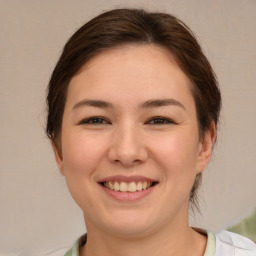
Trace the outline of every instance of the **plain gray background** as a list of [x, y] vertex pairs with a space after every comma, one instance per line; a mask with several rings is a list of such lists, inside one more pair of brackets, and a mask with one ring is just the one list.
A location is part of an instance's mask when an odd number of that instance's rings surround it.
[[[0, 255], [21, 255], [32, 256], [45, 255], [57, 249], [70, 246], [79, 235], [85, 232], [82, 214], [69, 195], [63, 178], [58, 171], [49, 142], [44, 134], [45, 116], [45, 92], [50, 75], [66, 41], [83, 23], [102, 11], [118, 7], [143, 7], [151, 10], [168, 12], [178, 16], [195, 32], [218, 77], [223, 96], [223, 106], [219, 136], [212, 161], [204, 174], [204, 183], [200, 192], [202, 216], [191, 217], [191, 225], [202, 227], [216, 231], [235, 223], [255, 208], [256, 153], [255, 149], [256, 141], [256, 53], [255, 49], [256, 43], [256, 0], [250, 0], [139, 0], [124, 1], [120, 0], [97, 1], [89, 0], [36, 0], [0, 0], [1, 51], [0, 64], [1, 73], [0, 80], [0, 113], [1, 117], [0, 150]], [[64, 255], [59, 252], [53, 255]]]

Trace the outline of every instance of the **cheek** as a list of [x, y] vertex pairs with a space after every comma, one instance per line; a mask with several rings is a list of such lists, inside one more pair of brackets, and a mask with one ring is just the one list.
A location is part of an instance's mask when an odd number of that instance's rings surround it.
[[173, 173], [178, 172], [178, 173], [185, 172], [194, 172], [196, 167], [198, 151], [198, 142], [194, 136], [190, 136], [183, 133], [179, 133], [168, 136], [159, 136], [150, 142], [152, 146], [151, 149], [153, 157], [155, 157], [155, 161], [159, 163], [163, 167], [168, 170], [172, 170]]
[[90, 195], [94, 195], [95, 183], [95, 174], [104, 154], [104, 144], [102, 140], [100, 143], [91, 136], [83, 136], [83, 134], [78, 134], [74, 133], [65, 136], [62, 145], [63, 169], [66, 180], [67, 185], [70, 192], [73, 198], [79, 206], [83, 209], [92, 209], [94, 202]]
[[78, 133], [75, 133], [68, 136], [66, 135], [62, 145], [63, 150], [62, 150], [64, 169], [66, 175], [71, 172], [75, 177], [75, 175], [82, 176], [90, 176], [96, 168], [100, 161], [100, 160], [104, 154], [104, 140], [98, 139], [91, 136], [86, 135]]
[[169, 192], [167, 196], [168, 200], [172, 197], [174, 201], [182, 199], [186, 200], [188, 197], [196, 176], [197, 157], [198, 147], [198, 142], [196, 136], [190, 136], [193, 134], [181, 132], [183, 133], [174, 133], [173, 136], [159, 137], [152, 141], [152, 154], [155, 158], [155, 162], [160, 166], [163, 171], [163, 183], [165, 187], [165, 190]]

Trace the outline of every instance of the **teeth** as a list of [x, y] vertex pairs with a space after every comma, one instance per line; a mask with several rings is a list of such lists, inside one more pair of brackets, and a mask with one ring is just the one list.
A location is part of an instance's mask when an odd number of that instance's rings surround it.
[[142, 182], [138, 182], [137, 185], [137, 190], [140, 191], [143, 189]]
[[112, 182], [104, 182], [109, 184], [109, 187], [106, 188], [111, 188], [109, 189], [114, 190], [114, 186]]
[[144, 190], [147, 188], [147, 184], [148, 184], [145, 180], [142, 184], [143, 191]]
[[119, 182], [114, 182], [114, 189], [115, 191], [119, 191], [120, 187], [118, 183]]
[[128, 187], [128, 191], [131, 192], [136, 192], [137, 189], [136, 184], [135, 182], [130, 182], [132, 183], [129, 183]]
[[128, 184], [124, 182], [121, 182], [119, 188], [120, 191], [123, 192], [127, 192], [128, 190]]
[[135, 183], [137, 182], [132, 182], [128, 183], [124, 182], [120, 182], [120, 183], [116, 181], [112, 182], [111, 181], [109, 182], [105, 182], [103, 183], [104, 187], [108, 188], [115, 191], [126, 192], [134, 192], [144, 190], [148, 188], [152, 185], [152, 182], [145, 182], [147, 181], [140, 182], [142, 181]]

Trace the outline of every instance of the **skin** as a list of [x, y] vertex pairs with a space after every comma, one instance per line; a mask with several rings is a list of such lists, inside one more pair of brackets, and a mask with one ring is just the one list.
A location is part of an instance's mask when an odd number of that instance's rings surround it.
[[[214, 123], [205, 134], [204, 138], [200, 140], [199, 135], [195, 104], [191, 91], [191, 84], [188, 78], [177, 65], [171, 54], [164, 49], [155, 45], [147, 45], [139, 46], [129, 45], [108, 50], [90, 60], [71, 81], [68, 90], [62, 125], [61, 138], [61, 149], [53, 146], [57, 163], [61, 172], [66, 178], [68, 187], [74, 199], [84, 212], [84, 217], [87, 229], [88, 238], [86, 246], [82, 247], [79, 254], [84, 255], [203, 255], [206, 244], [206, 238], [189, 227], [188, 220], [188, 208], [189, 194], [196, 175], [204, 170], [210, 159], [212, 148], [215, 138]], [[152, 179], [158, 182], [152, 191], [145, 197], [136, 201], [119, 201], [109, 196], [97, 182], [111, 175], [122, 175], [126, 176], [139, 175]], [[161, 100], [172, 99], [171, 103], [160, 106], [145, 103], [156, 99]], [[98, 104], [84, 104], [84, 100], [94, 100], [106, 102], [112, 106], [108, 107]]]

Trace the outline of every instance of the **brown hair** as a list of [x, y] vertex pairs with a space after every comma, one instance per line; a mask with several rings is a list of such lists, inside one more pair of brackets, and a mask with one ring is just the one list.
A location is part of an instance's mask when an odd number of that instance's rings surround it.
[[[216, 77], [209, 63], [195, 37], [189, 28], [181, 21], [177, 18], [171, 15], [163, 13], [153, 13], [140, 9], [116, 9], [101, 14], [83, 25], [67, 42], [53, 72], [49, 83], [47, 100], [48, 114], [46, 132], [49, 138], [58, 146], [62, 123], [62, 118], [64, 110], [67, 90], [70, 80], [80, 69], [87, 62], [96, 55], [107, 49], [126, 44], [155, 44], [165, 48], [173, 55], [181, 69], [189, 78], [192, 84], [192, 92], [196, 106], [200, 137], [203, 138], [204, 134], [210, 127], [212, 120], [217, 127], [221, 105], [221, 97]], [[197, 198], [196, 193], [201, 181], [201, 172], [197, 176], [190, 194], [190, 201], [198, 208], [196, 202]]]

